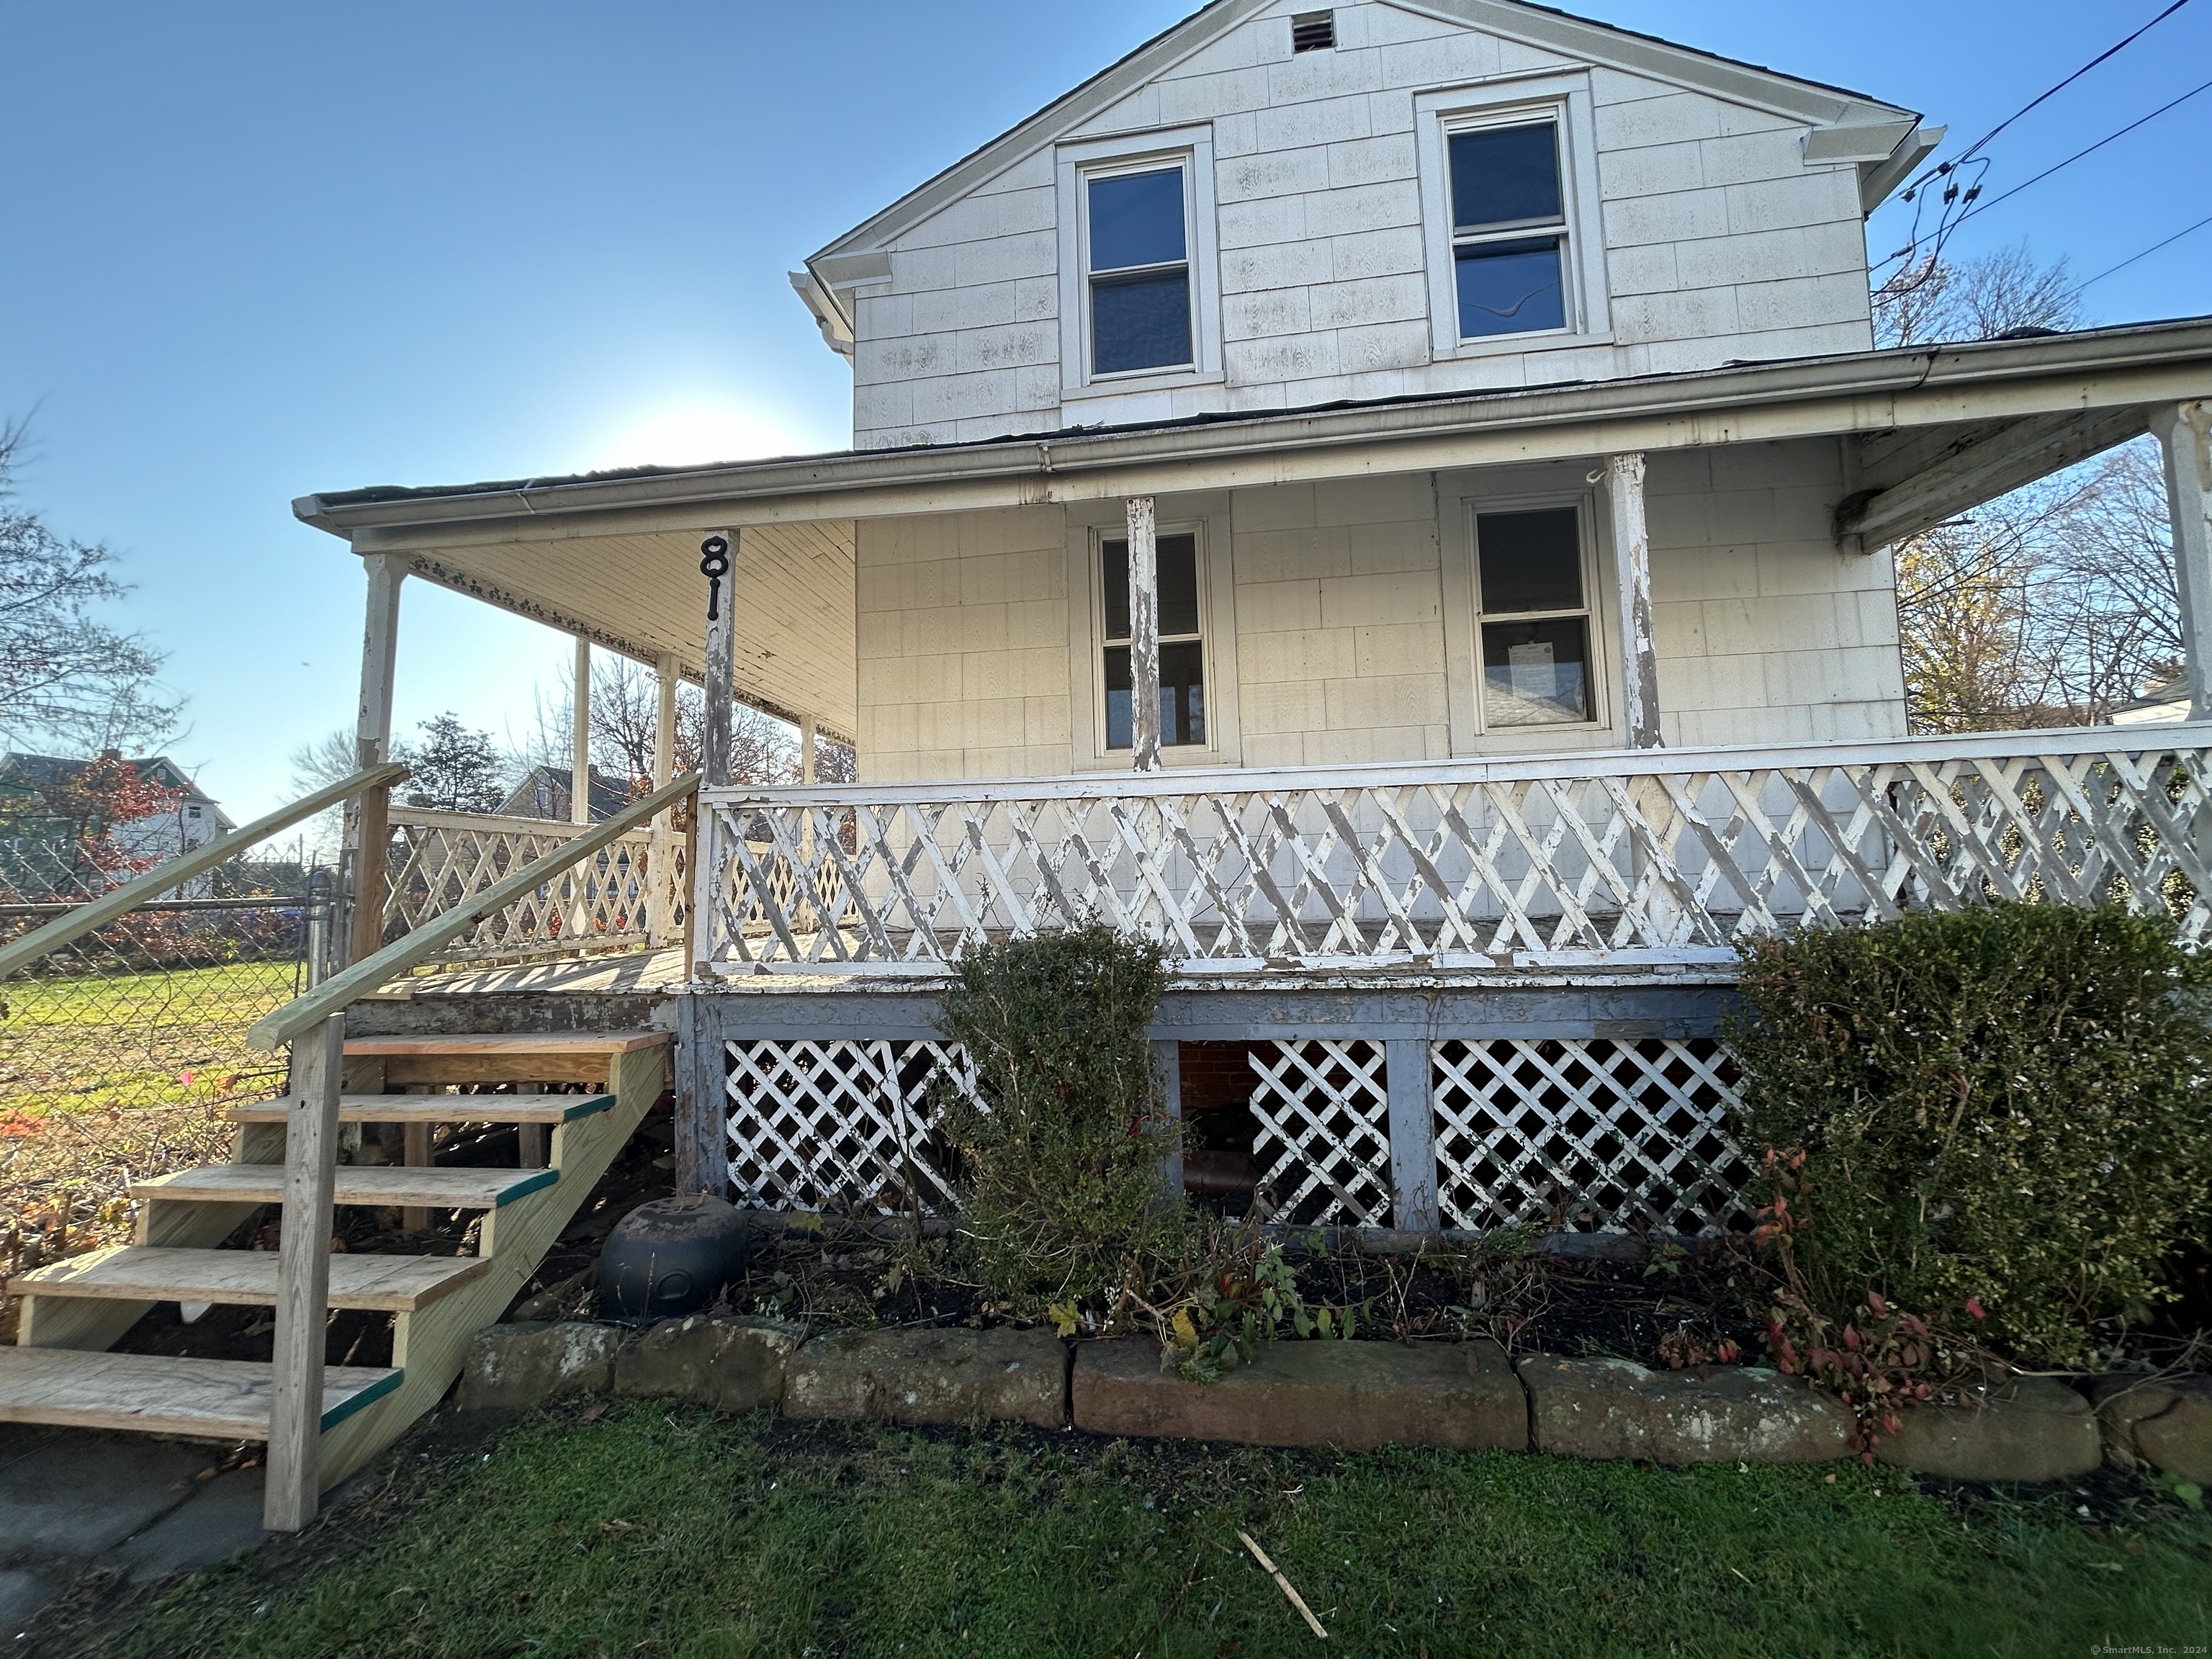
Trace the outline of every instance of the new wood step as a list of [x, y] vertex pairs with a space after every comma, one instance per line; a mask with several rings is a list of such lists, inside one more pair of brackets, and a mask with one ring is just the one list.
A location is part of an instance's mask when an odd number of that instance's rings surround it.
[[[264, 1363], [11, 1346], [0, 1346], [0, 1422], [265, 1440], [269, 1431], [271, 1367]], [[398, 1386], [404, 1373], [387, 1368], [325, 1367], [321, 1425], [325, 1431]]]
[[[125, 1245], [100, 1249], [15, 1276], [5, 1285], [9, 1295], [148, 1301], [171, 1301], [270, 1306], [277, 1301], [278, 1255], [272, 1251], [185, 1249]], [[430, 1304], [491, 1269], [491, 1258], [343, 1254], [330, 1257], [328, 1306], [337, 1309], [411, 1313]]]
[[[558, 1125], [606, 1109], [615, 1100], [613, 1093], [592, 1095], [552, 1094], [466, 1095], [362, 1095], [341, 1097], [340, 1121], [345, 1123], [427, 1123], [481, 1122]], [[295, 1098], [282, 1099], [230, 1107], [225, 1115], [239, 1123], [283, 1123], [297, 1103]]]
[[[333, 1202], [339, 1206], [393, 1206], [451, 1210], [496, 1208], [558, 1181], [557, 1170], [453, 1167], [349, 1166], [336, 1170]], [[281, 1203], [283, 1196], [284, 1172], [283, 1164], [234, 1164], [199, 1167], [131, 1184], [131, 1195], [143, 1199], [212, 1202]]]
[[356, 1036], [345, 1039], [344, 1054], [355, 1057], [459, 1055], [507, 1057], [546, 1054], [610, 1056], [668, 1044], [671, 1034], [658, 1031], [471, 1034]]

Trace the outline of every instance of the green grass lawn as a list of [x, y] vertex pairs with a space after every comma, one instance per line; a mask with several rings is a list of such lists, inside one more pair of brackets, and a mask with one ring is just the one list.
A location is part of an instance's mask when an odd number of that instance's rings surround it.
[[33, 1117], [51, 1110], [77, 1111], [184, 1103], [213, 1103], [261, 1093], [282, 1076], [282, 1060], [246, 1048], [244, 1033], [255, 1020], [296, 995], [296, 965], [289, 960], [231, 963], [206, 968], [11, 981], [0, 988], [6, 1012], [0, 1022], [0, 1104], [7, 1113]]
[[[520, 1420], [492, 1444], [432, 1456], [403, 1449], [393, 1486], [302, 1536], [192, 1582], [158, 1602], [112, 1652], [141, 1656], [814, 1655], [1268, 1656], [1304, 1652], [1369, 1655], [2086, 1655], [2100, 1644], [2198, 1653], [2212, 1628], [2212, 1523], [2148, 1506], [2128, 1519], [2081, 1520], [2071, 1492], [2026, 1502], [1957, 1503], [1913, 1491], [1893, 1472], [1848, 1468], [1675, 1471], [1522, 1455], [1396, 1452], [1343, 1456], [1124, 1443], [1030, 1431], [920, 1433], [713, 1416], [660, 1402], [618, 1402], [592, 1421], [580, 1401]], [[1237, 1543], [1249, 1530], [1329, 1629], [1322, 1644]]]

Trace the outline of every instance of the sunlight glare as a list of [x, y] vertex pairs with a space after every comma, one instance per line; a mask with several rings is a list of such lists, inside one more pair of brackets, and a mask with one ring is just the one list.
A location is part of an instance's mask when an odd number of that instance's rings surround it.
[[805, 453], [823, 448], [793, 426], [729, 404], [705, 400], [660, 408], [639, 416], [611, 440], [596, 447], [593, 467], [610, 468], [648, 465], [678, 466]]

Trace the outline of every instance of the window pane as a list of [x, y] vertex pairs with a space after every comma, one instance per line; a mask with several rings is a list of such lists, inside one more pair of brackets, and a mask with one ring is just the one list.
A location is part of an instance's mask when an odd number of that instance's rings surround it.
[[1158, 172], [1094, 179], [1089, 184], [1090, 269], [1099, 271], [1180, 261], [1187, 257], [1181, 167]]
[[1486, 244], [1457, 250], [1455, 263], [1461, 335], [1464, 339], [1565, 327], [1559, 240], [1556, 238]]
[[1582, 618], [1563, 618], [1526, 623], [1485, 623], [1482, 632], [1485, 682], [1485, 715], [1489, 725], [1502, 727], [1580, 721], [1590, 719], [1586, 622]]
[[1202, 649], [1198, 642], [1164, 645], [1160, 649], [1161, 739], [1164, 746], [1201, 745], [1206, 742]]
[[1200, 629], [1194, 536], [1188, 534], [1162, 536], [1157, 539], [1157, 555], [1160, 635], [1196, 635]]
[[1094, 374], [1109, 374], [1143, 368], [1188, 365], [1191, 358], [1188, 284], [1186, 267], [1130, 277], [1097, 279], [1093, 283]]
[[1106, 747], [1109, 750], [1128, 750], [1133, 748], [1130, 650], [1127, 646], [1106, 647], [1103, 660], [1107, 732]]
[[1466, 229], [1533, 221], [1557, 220], [1562, 216], [1562, 197], [1557, 159], [1556, 127], [1549, 122], [1536, 125], [1477, 131], [1450, 135], [1449, 144], [1455, 228]]
[[1573, 507], [1535, 511], [1481, 514], [1476, 518], [1481, 610], [1487, 614], [1580, 609], [1583, 605], [1578, 514]]
[[1127, 562], [1127, 545], [1126, 540], [1109, 540], [1102, 544], [1102, 597], [1104, 617], [1104, 639], [1126, 641], [1131, 636]]

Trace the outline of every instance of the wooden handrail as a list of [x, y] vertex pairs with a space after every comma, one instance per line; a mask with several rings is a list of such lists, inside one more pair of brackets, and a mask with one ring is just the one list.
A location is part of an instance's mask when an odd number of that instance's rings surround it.
[[349, 1005], [366, 992], [419, 964], [440, 947], [525, 893], [614, 842], [628, 831], [692, 792], [699, 783], [699, 773], [687, 773], [477, 895], [472, 903], [457, 908], [362, 960], [257, 1022], [246, 1035], [249, 1047], [270, 1051]]
[[407, 766], [394, 763], [362, 770], [164, 864], [0, 949], [0, 978], [3, 978], [44, 955], [94, 931], [195, 876], [220, 865], [255, 843], [364, 791], [398, 781], [408, 775]]

